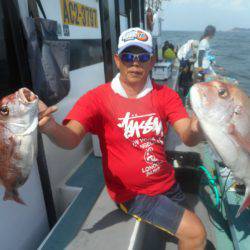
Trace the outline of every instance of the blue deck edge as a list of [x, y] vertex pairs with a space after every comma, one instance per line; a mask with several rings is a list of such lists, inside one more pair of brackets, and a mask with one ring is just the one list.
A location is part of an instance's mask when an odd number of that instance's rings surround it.
[[[237, 250], [249, 249], [250, 241], [250, 214], [248, 210], [244, 211], [237, 219], [236, 216], [237, 210], [238, 210], [243, 200], [243, 196], [241, 196], [234, 192], [227, 191], [224, 196], [225, 196], [223, 200], [225, 207], [227, 215], [228, 222], [230, 227], [230, 230], [232, 235], [232, 239], [234, 243], [234, 249]], [[221, 187], [224, 187], [225, 184], [227, 189], [229, 185], [225, 183], [226, 179], [226, 178], [221, 176], [219, 170], [220, 166], [219, 166], [218, 162], [215, 162], [216, 166], [220, 183]]]
[[102, 168], [101, 158], [95, 157], [93, 153], [91, 153], [81, 166], [78, 169], [69, 179], [66, 183], [67, 186], [83, 188], [77, 196], [70, 205], [50, 232], [45, 240], [38, 249], [41, 250], [65, 249], [69, 243], [73, 240], [94, 205], [104, 186], [104, 179], [103, 175]]

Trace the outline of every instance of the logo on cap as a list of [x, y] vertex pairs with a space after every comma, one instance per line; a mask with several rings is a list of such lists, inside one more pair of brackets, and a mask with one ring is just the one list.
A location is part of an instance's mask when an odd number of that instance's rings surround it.
[[125, 36], [121, 39], [125, 42], [132, 40], [138, 40], [144, 42], [145, 42], [149, 39], [148, 38], [147, 34], [141, 31], [137, 31], [133, 30], [131, 31], [126, 34], [123, 35]]

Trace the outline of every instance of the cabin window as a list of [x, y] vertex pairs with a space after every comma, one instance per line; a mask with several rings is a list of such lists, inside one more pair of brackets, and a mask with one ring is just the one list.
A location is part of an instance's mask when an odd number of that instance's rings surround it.
[[125, 1], [123, 0], [119, 0], [119, 13], [122, 15], [126, 15], [126, 10]]
[[[127, 29], [129, 26], [130, 28], [130, 20], [131, 10], [131, 5], [130, 1], [121, 0], [117, 0], [118, 6], [117, 14], [119, 17], [119, 32], [117, 33], [120, 33]], [[118, 36], [117, 39], [118, 41]]]
[[10, 23], [9, 23], [4, 11], [3, 1], [0, 1], [0, 95], [1, 97], [7, 95], [11, 92], [10, 87], [15, 87], [15, 83], [18, 82], [19, 78], [16, 71], [17, 67], [17, 62], [15, 58], [14, 47], [11, 35]]
[[4, 1], [6, 0], [0, 0], [0, 98], [9, 94], [24, 86], [26, 81], [26, 87], [28, 82], [30, 82], [30, 77], [29, 70], [27, 66], [27, 60], [26, 56], [24, 52], [24, 47], [22, 34], [21, 30], [19, 14], [17, 4], [15, 0]]
[[141, 0], [140, 3], [140, 21], [142, 25], [141, 29], [142, 27], [144, 29], [145, 28], [144, 23], [144, 13], [145, 15], [144, 11], [145, 5], [144, 4], [144, 0]]

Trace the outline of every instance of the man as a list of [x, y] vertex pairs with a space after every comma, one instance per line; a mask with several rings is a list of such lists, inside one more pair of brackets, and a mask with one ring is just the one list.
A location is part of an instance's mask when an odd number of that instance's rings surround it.
[[193, 65], [196, 60], [196, 56], [198, 47], [199, 45], [199, 41], [197, 40], [189, 40], [183, 45], [182, 45], [178, 51], [177, 56], [180, 62], [180, 69], [179, 82], [180, 88], [182, 91], [182, 95], [185, 97], [188, 93], [193, 81], [192, 77], [193, 71]]
[[199, 41], [197, 40], [191, 40], [193, 39], [189, 40], [186, 43], [182, 45], [178, 51], [177, 56], [180, 61], [184, 60], [185, 61], [189, 61], [193, 62], [196, 61], [196, 57], [197, 51], [199, 45]]
[[173, 167], [167, 163], [164, 150], [164, 137], [167, 131], [166, 121], [171, 124], [186, 144], [193, 145], [200, 141], [201, 136], [197, 120], [189, 118], [177, 93], [166, 86], [157, 85], [150, 80], [149, 73], [155, 63], [151, 34], [139, 28], [132, 28], [123, 32], [119, 38], [118, 53], [113, 56], [120, 73], [110, 83], [104, 84], [90, 91], [81, 97], [63, 121], [63, 125], [58, 124], [50, 114], [56, 110], [52, 107], [48, 108], [41, 102], [41, 111], [39, 125], [42, 132], [48, 135], [51, 140], [59, 146], [67, 149], [71, 149], [77, 146], [88, 131], [99, 136], [101, 149], [103, 157], [103, 169], [108, 192], [110, 196], [119, 206], [122, 210], [168, 232], [175, 235], [179, 240], [179, 249], [204, 249], [206, 235], [204, 227], [197, 216], [180, 205], [184, 201], [184, 196], [175, 180]]
[[168, 41], [165, 41], [165, 42], [162, 48], [162, 58], [166, 61], [173, 61], [176, 57], [175, 49], [173, 44]]

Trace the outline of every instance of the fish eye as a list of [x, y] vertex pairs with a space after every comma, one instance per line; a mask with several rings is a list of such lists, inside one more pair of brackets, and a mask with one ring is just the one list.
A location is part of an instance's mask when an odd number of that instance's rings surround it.
[[9, 114], [9, 110], [8, 106], [2, 106], [0, 109], [0, 113], [4, 116], [10, 115]]
[[218, 95], [223, 98], [227, 97], [228, 95], [228, 93], [226, 89], [219, 89], [218, 91]]

